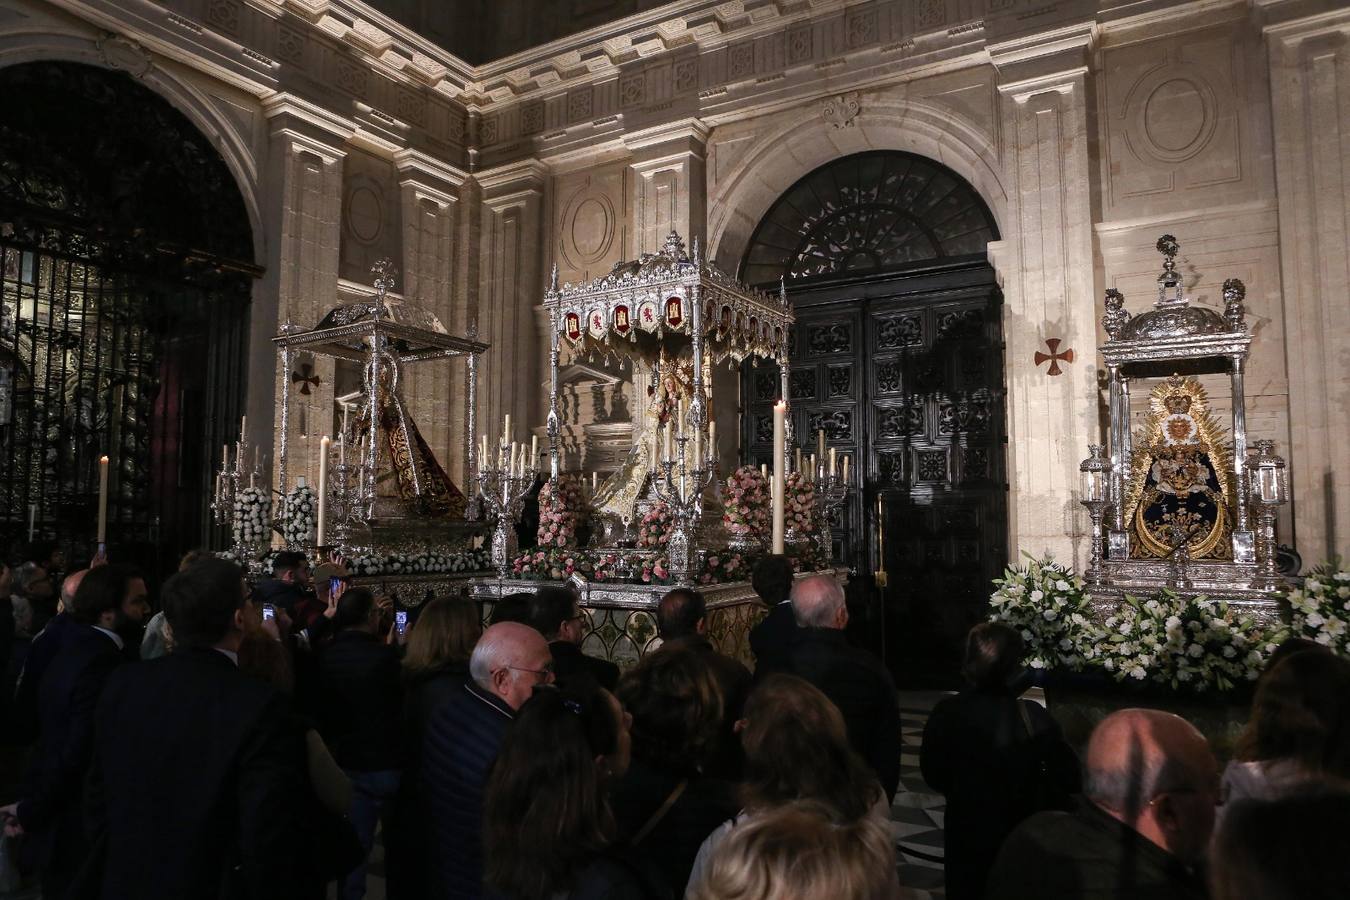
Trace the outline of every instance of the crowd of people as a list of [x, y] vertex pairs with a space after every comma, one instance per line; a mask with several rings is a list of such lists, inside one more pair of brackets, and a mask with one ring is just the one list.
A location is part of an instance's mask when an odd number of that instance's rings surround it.
[[[4, 728], [0, 789], [5, 836], [0, 875], [15, 864], [35, 876], [46, 898], [363, 898], [374, 847], [382, 845], [388, 898], [490, 898], [494, 900], [766, 900], [900, 897], [890, 811], [900, 782], [901, 734], [897, 689], [883, 663], [849, 643], [846, 593], [832, 576], [795, 577], [787, 558], [761, 559], [752, 581], [768, 612], [750, 634], [754, 671], [716, 649], [703, 596], [691, 587], [670, 590], [655, 610], [661, 643], [626, 671], [585, 651], [588, 617], [572, 591], [552, 585], [503, 597], [485, 611], [468, 599], [439, 597], [403, 613], [351, 579], [340, 557], [313, 568], [302, 554], [275, 554], [270, 575], [251, 587], [237, 564], [203, 553], [189, 554], [151, 602], [142, 574], [106, 560], [68, 572], [54, 545], [33, 545], [16, 566], [0, 566]], [[1222, 774], [1206, 739], [1181, 717], [1137, 708], [1106, 716], [1079, 755], [1043, 707], [1025, 699], [1022, 636], [1002, 624], [979, 624], [967, 635], [964, 672], [969, 688], [934, 707], [921, 741], [923, 779], [945, 797], [945, 894], [953, 900], [1043, 898], [1325, 898], [1350, 896], [1350, 791], [1350, 662], [1306, 641], [1283, 646], [1255, 689], [1250, 720]]]

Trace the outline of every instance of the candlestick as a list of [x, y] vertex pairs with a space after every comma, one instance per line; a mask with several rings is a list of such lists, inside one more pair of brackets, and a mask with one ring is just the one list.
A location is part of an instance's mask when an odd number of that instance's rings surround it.
[[795, 449], [795, 471], [800, 473], [802, 470], [802, 452], [800, 446]]
[[816, 454], [812, 454], [810, 457], [808, 472], [807, 474], [808, 480], [814, 481], [818, 470], [817, 468], [818, 464], [817, 460], [818, 458]]
[[255, 484], [256, 474], [250, 471], [249, 480], [249, 485], [250, 489], [255, 489]]
[[511, 428], [511, 416], [509, 413], [504, 415], [503, 426], [502, 442], [504, 446], [510, 442]]
[[692, 442], [691, 461], [690, 467], [694, 469], [700, 468], [700, 459], [701, 455], [700, 450], [701, 439], [700, 432], [695, 430]]
[[768, 469], [767, 464], [760, 464], [760, 471], [761, 477], [767, 481], [769, 477]]
[[247, 441], [247, 416], [245, 415], [241, 417], [240, 435], [241, 441]]
[[820, 428], [817, 433], [817, 455], [821, 458], [825, 458], [826, 440], [824, 428]]
[[344, 431], [339, 436], [339, 463], [345, 465], [345, 422], [344, 424]]
[[786, 404], [781, 401], [774, 405], [774, 432], [772, 530], [772, 553], [780, 555], [784, 553], [785, 521], [785, 484], [784, 480], [785, 426]]
[[685, 430], [685, 422], [687, 415], [687, 402], [683, 397], [678, 402], [678, 433], [683, 438]]
[[591, 476], [591, 488], [593, 494], [598, 491], [598, 474], [596, 471], [592, 471]]
[[109, 456], [103, 455], [99, 461], [99, 492], [97, 526], [97, 542], [101, 544], [106, 542], [107, 498], [108, 494]]
[[325, 545], [327, 506], [328, 482], [328, 466], [331, 444], [331, 438], [325, 434], [320, 441], [320, 449], [317, 512], [317, 529], [316, 544], [321, 547]]
[[531, 437], [529, 464], [533, 465], [538, 459], [539, 452], [538, 447], [539, 446], [538, 435], [534, 433]]
[[673, 434], [672, 423], [667, 422], [665, 429], [664, 440], [664, 448], [663, 461], [669, 461], [674, 458], [673, 449]]
[[716, 455], [716, 426], [715, 421], [709, 421], [708, 426], [708, 447], [709, 455], [715, 457]]
[[228, 442], [222, 446], [222, 469], [227, 469], [229, 465], [229, 455]]

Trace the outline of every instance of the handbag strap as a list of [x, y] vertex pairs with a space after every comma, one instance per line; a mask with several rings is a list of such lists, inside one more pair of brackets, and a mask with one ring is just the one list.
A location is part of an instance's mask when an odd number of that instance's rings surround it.
[[1031, 723], [1026, 701], [1019, 699], [1016, 701], [1020, 716], [1029, 740], [1035, 737], [1035, 733]]
[[645, 823], [630, 842], [630, 846], [636, 846], [654, 829], [667, 814], [685, 790], [688, 783], [688, 779], [682, 779], [665, 799], [662, 804]]

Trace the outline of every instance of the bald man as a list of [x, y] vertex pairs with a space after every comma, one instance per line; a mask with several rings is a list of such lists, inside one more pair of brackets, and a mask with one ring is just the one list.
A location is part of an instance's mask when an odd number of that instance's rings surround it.
[[478, 898], [482, 889], [482, 835], [483, 795], [489, 772], [515, 712], [528, 700], [537, 686], [553, 683], [553, 661], [549, 645], [538, 631], [518, 622], [502, 622], [486, 628], [470, 656], [470, 683], [430, 717], [423, 745], [421, 779], [430, 828], [431, 847], [452, 848], [434, 859], [429, 896], [440, 898]]
[[72, 621], [70, 614], [78, 587], [89, 570], [81, 569], [66, 576], [61, 587], [57, 614], [34, 636], [15, 686], [14, 703], [16, 729], [25, 742], [35, 739], [37, 735], [38, 721], [37, 693], [43, 674], [60, 651], [64, 632]]
[[890, 673], [876, 656], [847, 642], [844, 630], [849, 620], [843, 588], [833, 576], [821, 575], [801, 579], [793, 586], [790, 600], [798, 631], [789, 658], [789, 671], [815, 685], [838, 707], [846, 723], [851, 745], [875, 773], [887, 796], [892, 800], [898, 787], [901, 749], [900, 720], [896, 688]]
[[1125, 900], [1202, 900], [1206, 895], [1200, 871], [1213, 827], [1218, 794], [1218, 767], [1213, 753], [1199, 731], [1178, 716], [1154, 710], [1128, 709], [1110, 715], [1095, 728], [1087, 750], [1085, 801], [1075, 813], [1047, 812], [1030, 817], [1005, 841], [991, 873], [986, 897], [990, 900], [1029, 900], [1052, 897], [1067, 900]]

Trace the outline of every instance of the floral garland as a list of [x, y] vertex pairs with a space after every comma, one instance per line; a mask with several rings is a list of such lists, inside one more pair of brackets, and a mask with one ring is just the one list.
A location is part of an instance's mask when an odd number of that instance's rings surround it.
[[1007, 568], [1003, 577], [994, 581], [998, 588], [990, 597], [991, 620], [1005, 623], [1020, 631], [1026, 650], [1025, 664], [1034, 669], [1066, 668], [1077, 671], [1096, 658], [1101, 632], [1093, 621], [1090, 597], [1071, 570], [1051, 560], [1029, 559], [1028, 565], [1020, 568]]
[[815, 531], [816, 526], [814, 514], [814, 484], [798, 470], [787, 474], [784, 484], [785, 529], [795, 529], [799, 534], [807, 535]]
[[586, 554], [564, 549], [549, 548], [536, 550], [519, 556], [513, 560], [511, 573], [513, 577], [527, 579], [561, 580], [575, 573], [579, 573], [588, 578], [595, 568]]
[[553, 480], [546, 481], [539, 493], [539, 524], [537, 532], [537, 544], [542, 547], [576, 547], [576, 528], [585, 506], [584, 497], [578, 477], [574, 474], [561, 474], [557, 480], [557, 492], [555, 496]]
[[1291, 608], [1293, 634], [1316, 641], [1343, 656], [1350, 656], [1350, 629], [1346, 626], [1350, 618], [1350, 571], [1341, 570], [1334, 562], [1312, 572], [1301, 587], [1284, 596]]
[[288, 546], [301, 547], [313, 544], [317, 534], [317, 493], [307, 485], [300, 485], [284, 499], [283, 510], [282, 535]]
[[725, 480], [726, 490], [723, 496], [724, 508], [723, 523], [730, 534], [752, 538], [761, 538], [771, 528], [772, 506], [769, 482], [755, 466], [740, 466]]
[[1224, 602], [1202, 596], [1182, 597], [1168, 589], [1146, 600], [1127, 596], [1116, 614], [1105, 619], [1105, 634], [1099, 645], [1100, 665], [1119, 681], [1151, 681], [1177, 689], [1183, 686], [1201, 692], [1209, 689], [1230, 690], [1239, 682], [1254, 682], [1265, 668], [1266, 660], [1285, 635], [1282, 630], [1266, 631], [1249, 618], [1235, 615]]
[[248, 487], [239, 492], [233, 511], [233, 535], [235, 544], [253, 546], [265, 543], [270, 539], [272, 506], [271, 494], [266, 488]]
[[638, 526], [637, 546], [646, 549], [658, 549], [665, 546], [674, 528], [674, 521], [668, 504], [663, 501], [657, 501], [651, 505], [648, 511], [641, 519]]
[[751, 573], [751, 565], [746, 556], [737, 552], [728, 551], [720, 553], [710, 552], [706, 558], [704, 571], [698, 578], [699, 583], [706, 584], [748, 580]]

